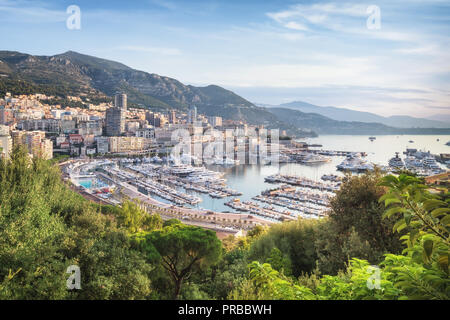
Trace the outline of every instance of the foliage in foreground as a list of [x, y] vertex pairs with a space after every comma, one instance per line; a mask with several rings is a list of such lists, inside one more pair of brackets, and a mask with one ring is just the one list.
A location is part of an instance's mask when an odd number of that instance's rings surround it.
[[234, 291], [230, 297], [240, 299], [315, 299], [322, 300], [399, 299], [419, 299], [448, 300], [450, 296], [448, 256], [449, 252], [450, 198], [447, 190], [443, 190], [441, 194], [431, 194], [419, 179], [401, 174], [398, 178], [394, 176], [387, 176], [382, 179], [380, 185], [388, 187], [388, 192], [380, 198], [380, 202], [384, 202], [387, 208], [384, 217], [388, 218], [397, 215], [398, 219], [393, 228], [397, 232], [407, 230], [406, 234], [401, 237], [406, 246], [402, 255], [386, 254], [384, 260], [377, 266], [371, 266], [368, 261], [354, 258], [350, 260], [347, 270], [335, 276], [325, 275], [306, 286], [300, 285], [305, 280], [290, 278], [275, 270], [267, 263], [252, 262], [249, 266], [249, 279], [245, 281], [242, 287]]
[[[282, 299], [449, 299], [449, 195], [446, 189], [438, 194], [431, 194], [419, 179], [405, 175], [381, 177], [378, 173], [348, 178], [332, 202], [330, 217], [316, 221], [302, 219], [265, 228], [259, 227], [249, 232], [246, 237], [226, 239], [221, 243], [213, 232], [183, 224], [174, 219], [163, 222], [159, 216], [146, 214], [134, 201], [126, 201], [122, 207], [95, 205], [73, 192], [62, 182], [58, 168], [50, 162], [39, 159], [30, 160], [25, 151], [16, 148], [10, 161], [0, 161], [0, 289], [0, 299]], [[80, 267], [82, 275], [82, 290], [72, 291], [66, 289], [67, 267], [74, 264]]]

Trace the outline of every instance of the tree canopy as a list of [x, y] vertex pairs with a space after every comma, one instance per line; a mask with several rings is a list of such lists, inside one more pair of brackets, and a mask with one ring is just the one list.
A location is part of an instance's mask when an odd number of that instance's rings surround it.
[[218, 261], [221, 254], [221, 244], [214, 232], [197, 227], [178, 224], [173, 224], [165, 227], [161, 230], [136, 235], [135, 239], [143, 249], [147, 256], [147, 259], [152, 262], [159, 261], [163, 267], [173, 279], [175, 288], [173, 298], [178, 299], [183, 281], [189, 278], [194, 269], [203, 270], [210, 265]]

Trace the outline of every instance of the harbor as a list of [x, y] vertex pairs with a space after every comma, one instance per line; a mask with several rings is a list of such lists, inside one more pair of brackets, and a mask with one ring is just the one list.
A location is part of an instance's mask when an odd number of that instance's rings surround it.
[[[160, 210], [175, 210], [177, 218], [192, 223], [205, 223], [183, 212], [195, 212], [198, 216], [227, 215], [241, 219], [247, 218], [247, 224], [226, 225], [230, 233], [248, 230], [250, 218], [253, 223], [271, 224], [299, 218], [316, 219], [326, 216], [329, 209], [329, 203], [345, 177], [345, 173], [360, 174], [378, 167], [387, 172], [394, 172], [401, 168], [421, 167], [425, 174], [443, 170], [443, 165], [433, 161], [433, 152], [426, 152], [413, 148], [406, 148], [390, 156], [386, 151], [382, 161], [371, 152], [363, 151], [336, 152], [327, 147], [328, 151], [296, 150], [289, 155], [284, 148], [281, 163], [234, 164], [216, 163], [200, 166], [192, 165], [187, 156], [182, 159], [186, 161], [177, 162], [169, 157], [146, 156], [148, 157], [74, 161], [67, 171], [75, 186], [84, 192], [112, 204], [120, 204], [122, 195], [132, 196], [150, 202]], [[365, 137], [371, 147], [382, 141], [382, 137], [372, 141]], [[400, 158], [400, 162], [391, 158]]]

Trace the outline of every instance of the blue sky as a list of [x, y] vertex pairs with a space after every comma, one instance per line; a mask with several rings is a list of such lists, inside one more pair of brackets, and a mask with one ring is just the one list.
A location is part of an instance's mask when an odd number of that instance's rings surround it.
[[[337, 106], [386, 115], [405, 114], [415, 116], [428, 116], [436, 114], [450, 114], [450, 1], [428, 0], [371, 1], [367, 2], [335, 1], [196, 1], [157, 0], [137, 1], [60, 1], [0, 0], [0, 33], [3, 50], [12, 50], [41, 55], [51, 55], [71, 50], [121, 62], [134, 68], [175, 78], [187, 84], [200, 85], [216, 84], [232, 90], [253, 102], [275, 104], [297, 100], [325, 106]], [[81, 30], [69, 30], [66, 26], [67, 17], [66, 8], [73, 4], [81, 8]], [[367, 29], [367, 8], [371, 5], [379, 6], [381, 15], [380, 29]]]

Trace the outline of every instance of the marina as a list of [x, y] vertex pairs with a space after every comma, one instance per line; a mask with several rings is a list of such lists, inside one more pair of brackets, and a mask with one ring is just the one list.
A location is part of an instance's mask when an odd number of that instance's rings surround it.
[[[404, 168], [408, 169], [415, 168], [419, 174], [427, 175], [444, 169], [432, 156], [448, 146], [440, 142], [440, 149], [429, 152], [410, 147], [408, 141], [413, 139], [418, 147], [420, 138], [407, 139], [405, 151], [398, 150], [391, 154], [385, 150], [382, 156], [366, 149], [376, 147], [385, 137], [370, 140], [366, 137], [352, 139], [364, 139], [365, 144], [354, 144], [359, 151], [338, 152], [331, 150], [296, 150], [290, 153], [283, 149], [283, 161], [278, 161], [272, 156], [274, 163], [228, 165], [214, 163], [210, 165], [198, 166], [191, 165], [190, 161], [178, 162], [169, 157], [156, 157], [124, 158], [112, 160], [80, 161], [74, 162], [68, 170], [71, 178], [77, 186], [94, 195], [98, 194], [107, 201], [119, 203], [118, 193], [136, 194], [143, 199], [157, 203], [160, 208], [174, 207], [202, 214], [210, 213], [250, 217], [270, 224], [300, 217], [315, 219], [326, 216], [329, 206], [329, 201], [342, 182], [346, 171], [357, 174], [374, 169], [375, 165], [389, 172]], [[344, 146], [339, 146], [335, 150], [343, 150]], [[399, 160], [390, 160], [398, 156]]]

